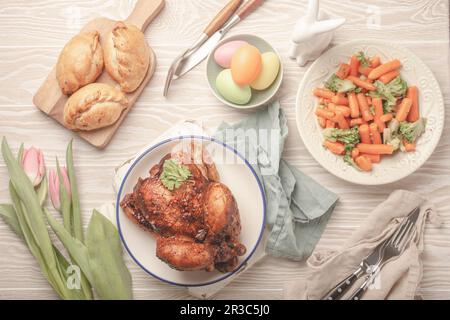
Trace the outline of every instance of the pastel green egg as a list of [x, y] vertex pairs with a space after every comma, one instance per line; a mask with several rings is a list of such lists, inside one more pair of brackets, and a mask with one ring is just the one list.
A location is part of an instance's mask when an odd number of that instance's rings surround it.
[[280, 66], [280, 62], [277, 55], [273, 52], [267, 52], [262, 54], [262, 68], [261, 72], [259, 76], [255, 81], [250, 84], [251, 88], [261, 91], [267, 89], [276, 79], [279, 72]]
[[227, 100], [233, 103], [241, 105], [247, 104], [251, 98], [251, 89], [249, 85], [241, 86], [237, 85], [233, 80], [232, 76], [231, 69], [226, 69], [219, 73], [216, 79], [216, 87], [220, 94]]

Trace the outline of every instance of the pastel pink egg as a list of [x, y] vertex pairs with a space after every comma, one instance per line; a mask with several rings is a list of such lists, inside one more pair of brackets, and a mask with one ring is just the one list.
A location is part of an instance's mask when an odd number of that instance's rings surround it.
[[243, 46], [248, 44], [248, 43], [244, 41], [237, 40], [235, 41], [231, 41], [224, 44], [219, 47], [215, 50], [214, 55], [215, 62], [219, 65], [224, 68], [230, 68], [232, 57], [236, 50]]

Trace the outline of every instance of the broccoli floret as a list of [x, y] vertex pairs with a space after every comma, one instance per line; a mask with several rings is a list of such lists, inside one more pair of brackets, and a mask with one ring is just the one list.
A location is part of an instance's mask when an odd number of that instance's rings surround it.
[[326, 88], [334, 92], [344, 93], [355, 89], [356, 87], [351, 80], [343, 80], [338, 77], [334, 74], [325, 82], [325, 88]]
[[404, 122], [400, 123], [399, 131], [402, 136], [406, 140], [410, 143], [413, 143], [424, 133], [426, 125], [426, 120], [425, 118], [421, 118], [415, 122], [411, 123], [412, 122]]
[[390, 105], [388, 101], [387, 100], [383, 100], [382, 103], [383, 109], [383, 113], [392, 113], [394, 110], [395, 103], [394, 105]]
[[325, 138], [326, 139], [334, 142], [338, 141], [343, 143], [346, 145], [356, 145], [360, 140], [359, 132], [358, 131], [358, 127], [354, 127], [350, 129], [346, 129], [328, 128], [323, 130], [323, 134]]
[[347, 152], [344, 156], [343, 158], [344, 162], [351, 166], [360, 171], [361, 170], [354, 161], [352, 157], [351, 158], [351, 153], [349, 153]]
[[393, 119], [389, 122], [388, 127], [391, 131], [392, 136], [393, 135], [396, 135], [398, 132], [400, 123], [399, 125], [399, 122], [395, 119]]
[[399, 137], [397, 136], [395, 137], [386, 143], [389, 145], [392, 145], [393, 146], [393, 150], [395, 151], [399, 149], [401, 145], [401, 141]]
[[404, 97], [406, 93], [407, 89], [407, 83], [399, 76], [396, 77], [396, 78], [389, 82], [386, 86], [387, 88], [393, 96], [398, 97]]
[[397, 99], [391, 93], [388, 89], [386, 85], [380, 81], [376, 80], [374, 83], [376, 90], [370, 92], [370, 96], [375, 97], [379, 97], [383, 99], [383, 103], [384, 109], [385, 110], [387, 111], [392, 109], [392, 107], [396, 105], [396, 101]]
[[407, 83], [399, 76], [393, 80], [386, 85], [380, 81], [375, 81], [374, 84], [376, 88], [376, 92], [371, 92], [371, 96], [380, 97], [384, 100], [383, 107], [385, 112], [392, 112], [392, 107], [396, 105], [397, 98], [402, 97], [405, 95], [407, 88]]

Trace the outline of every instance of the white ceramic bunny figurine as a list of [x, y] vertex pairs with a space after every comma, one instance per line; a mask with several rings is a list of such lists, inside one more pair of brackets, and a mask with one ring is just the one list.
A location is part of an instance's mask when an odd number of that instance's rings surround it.
[[306, 15], [301, 18], [296, 25], [291, 39], [290, 58], [295, 59], [300, 66], [304, 66], [309, 61], [317, 59], [323, 51], [327, 48], [331, 41], [333, 31], [344, 23], [345, 23], [345, 18], [332, 19], [325, 20], [329, 17], [321, 11], [319, 15], [319, 0], [309, 0], [308, 10]]

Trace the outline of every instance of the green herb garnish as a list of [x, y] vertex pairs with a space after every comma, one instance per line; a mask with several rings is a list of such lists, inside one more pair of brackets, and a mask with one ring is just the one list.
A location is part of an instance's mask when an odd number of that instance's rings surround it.
[[361, 51], [357, 53], [357, 58], [360, 62], [360, 65], [363, 67], [368, 67], [370, 66], [370, 62], [369, 61], [366, 57], [362, 51]]
[[175, 189], [180, 187], [181, 183], [187, 180], [191, 175], [190, 170], [185, 166], [178, 163], [175, 160], [171, 159], [165, 161], [163, 165], [163, 171], [160, 177], [160, 179], [165, 187], [171, 191]]

